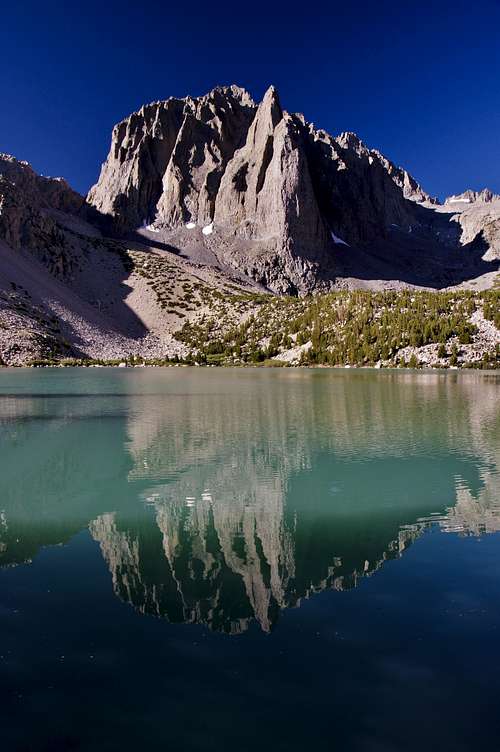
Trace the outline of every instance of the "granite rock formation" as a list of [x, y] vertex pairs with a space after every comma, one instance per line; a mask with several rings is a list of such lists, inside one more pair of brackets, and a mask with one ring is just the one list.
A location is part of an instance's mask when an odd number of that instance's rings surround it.
[[38, 175], [26, 161], [19, 161], [8, 154], [0, 154], [0, 236], [12, 247], [16, 249], [23, 247], [36, 247], [41, 235], [54, 232], [55, 222], [49, 213], [53, 210], [72, 213], [77, 213], [82, 210], [85, 204], [85, 199], [73, 190], [63, 178], [49, 178]]
[[[354, 133], [344, 133], [335, 138], [310, 123], [301, 115], [283, 111], [276, 89], [272, 85], [258, 105], [243, 88], [232, 86], [217, 88], [205, 96], [154, 102], [126, 118], [113, 129], [111, 148], [98, 181], [88, 194], [89, 203], [112, 221], [117, 232], [144, 231], [157, 233], [157, 239], [195, 255], [210, 253], [220, 264], [237, 269], [277, 293], [303, 294], [333, 287], [339, 277], [364, 277], [362, 253], [379, 255], [380, 246], [386, 244], [387, 265], [416, 266], [411, 279], [418, 283], [435, 256], [442, 256], [442, 237], [451, 238], [455, 246], [471, 240], [461, 240], [461, 223], [454, 219], [451, 231], [447, 225], [449, 217], [436, 218], [434, 209], [438, 204], [405, 169], [396, 166], [375, 149], [368, 148]], [[466, 202], [496, 202], [490, 191], [447, 199], [446, 211], [454, 211]], [[447, 260], [441, 257], [434, 260], [438, 274]], [[426, 252], [419, 267], [420, 245]], [[394, 245], [401, 251], [399, 260], [393, 253]], [[400, 231], [413, 235], [411, 239], [401, 237]]]
[[40, 258], [54, 271], [62, 272], [66, 261], [66, 239], [54, 215], [60, 212], [72, 214], [84, 213], [86, 204], [84, 198], [72, 189], [63, 178], [49, 178], [38, 175], [27, 162], [17, 160], [10, 155], [0, 154], [0, 238], [15, 250], [27, 248]]
[[500, 200], [500, 195], [494, 193], [486, 187], [480, 191], [467, 190], [460, 194], [450, 196], [445, 199], [445, 204], [449, 205], [450, 204], [463, 203], [467, 204], [478, 203], [491, 203]]

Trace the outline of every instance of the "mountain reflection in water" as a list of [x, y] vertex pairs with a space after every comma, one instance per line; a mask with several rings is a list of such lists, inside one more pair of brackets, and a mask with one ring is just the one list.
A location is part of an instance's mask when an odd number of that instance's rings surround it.
[[306, 371], [225, 371], [186, 369], [117, 372], [103, 371], [23, 372], [0, 382], [0, 428], [2, 492], [0, 499], [0, 564], [11, 565], [31, 560], [42, 546], [64, 543], [87, 526], [108, 565], [116, 595], [141, 612], [181, 623], [203, 623], [215, 630], [236, 634], [245, 631], [253, 619], [267, 632], [277, 623], [281, 611], [326, 588], [347, 589], [405, 551], [427, 526], [434, 524], [443, 530], [475, 535], [500, 530], [500, 504], [498, 392], [500, 377], [484, 374]]

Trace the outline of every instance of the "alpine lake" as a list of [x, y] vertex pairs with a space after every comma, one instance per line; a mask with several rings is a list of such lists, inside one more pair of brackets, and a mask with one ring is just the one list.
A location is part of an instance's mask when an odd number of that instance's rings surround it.
[[0, 369], [0, 739], [3, 752], [109, 752], [135, 750], [396, 752], [496, 750], [500, 741], [500, 372], [303, 369], [215, 369], [194, 368]]

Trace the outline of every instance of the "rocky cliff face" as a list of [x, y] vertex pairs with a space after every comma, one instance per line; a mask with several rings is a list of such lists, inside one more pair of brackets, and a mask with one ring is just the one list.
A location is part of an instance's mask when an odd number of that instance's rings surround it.
[[482, 260], [491, 261], [500, 259], [500, 196], [485, 188], [479, 192], [467, 190], [460, 194], [454, 195], [446, 198], [444, 204], [437, 209], [442, 212], [453, 212], [451, 219], [460, 229], [460, 244], [465, 245], [470, 244], [474, 247], [480, 248], [484, 251]]
[[194, 216], [198, 222], [208, 221], [213, 217], [214, 201], [223, 171], [250, 125], [256, 105], [245, 91], [234, 86], [215, 89], [205, 97], [180, 99], [173, 98], [145, 106], [115, 126], [109, 155], [102, 168], [98, 183], [89, 192], [88, 199], [101, 213], [112, 216], [120, 228], [131, 229], [151, 222], [158, 216], [171, 225], [187, 222]]
[[0, 154], [0, 240], [4, 240], [13, 249], [27, 248], [45, 262], [52, 271], [62, 271], [67, 260], [65, 253], [66, 240], [64, 234], [53, 216], [53, 212], [67, 212], [74, 215], [84, 211], [85, 199], [70, 188], [63, 178], [46, 178], [37, 174], [27, 162], [17, 160], [10, 155]]
[[307, 292], [330, 285], [335, 276], [339, 246], [367, 244], [387, 236], [391, 225], [410, 225], [415, 221], [414, 202], [432, 201], [411, 176], [377, 152], [366, 147], [353, 133], [345, 133], [335, 139], [307, 122], [301, 115], [292, 115], [283, 110], [276, 90], [271, 86], [258, 106], [243, 89], [234, 86], [218, 88], [201, 98], [171, 99], [146, 106], [117, 125], [113, 130], [111, 148], [97, 184], [89, 191], [88, 200], [100, 213], [111, 216], [121, 232], [143, 227], [162, 233], [165, 240], [174, 232], [176, 243], [203, 242], [223, 261], [278, 292]]
[[460, 203], [468, 204], [479, 203], [491, 203], [500, 200], [500, 195], [494, 193], [485, 187], [483, 190], [478, 192], [469, 189], [460, 194], [450, 196], [445, 199], [445, 205], [448, 205]]
[[392, 179], [401, 190], [406, 199], [419, 203], [428, 202], [432, 204], [439, 204], [438, 199], [429, 195], [411, 175], [403, 168], [395, 165], [377, 150], [371, 149], [370, 153], [373, 159], [377, 159], [382, 165]]

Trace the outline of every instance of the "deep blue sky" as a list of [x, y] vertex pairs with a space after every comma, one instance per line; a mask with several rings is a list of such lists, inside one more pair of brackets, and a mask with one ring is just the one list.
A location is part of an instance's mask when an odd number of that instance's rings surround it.
[[144, 103], [173, 96], [200, 95], [218, 84], [239, 83], [258, 100], [271, 82], [277, 86], [285, 109], [303, 112], [307, 118], [334, 134], [348, 129], [411, 171], [429, 192], [441, 195], [487, 186], [500, 193], [500, 0], [438, 2], [376, 1], [304, 3], [243, 2], [220, 3], [95, 1], [67, 2], [3, 2], [0, 27], [0, 150], [30, 161], [40, 173], [65, 176], [77, 190], [86, 191], [95, 180], [108, 150], [112, 125]]

